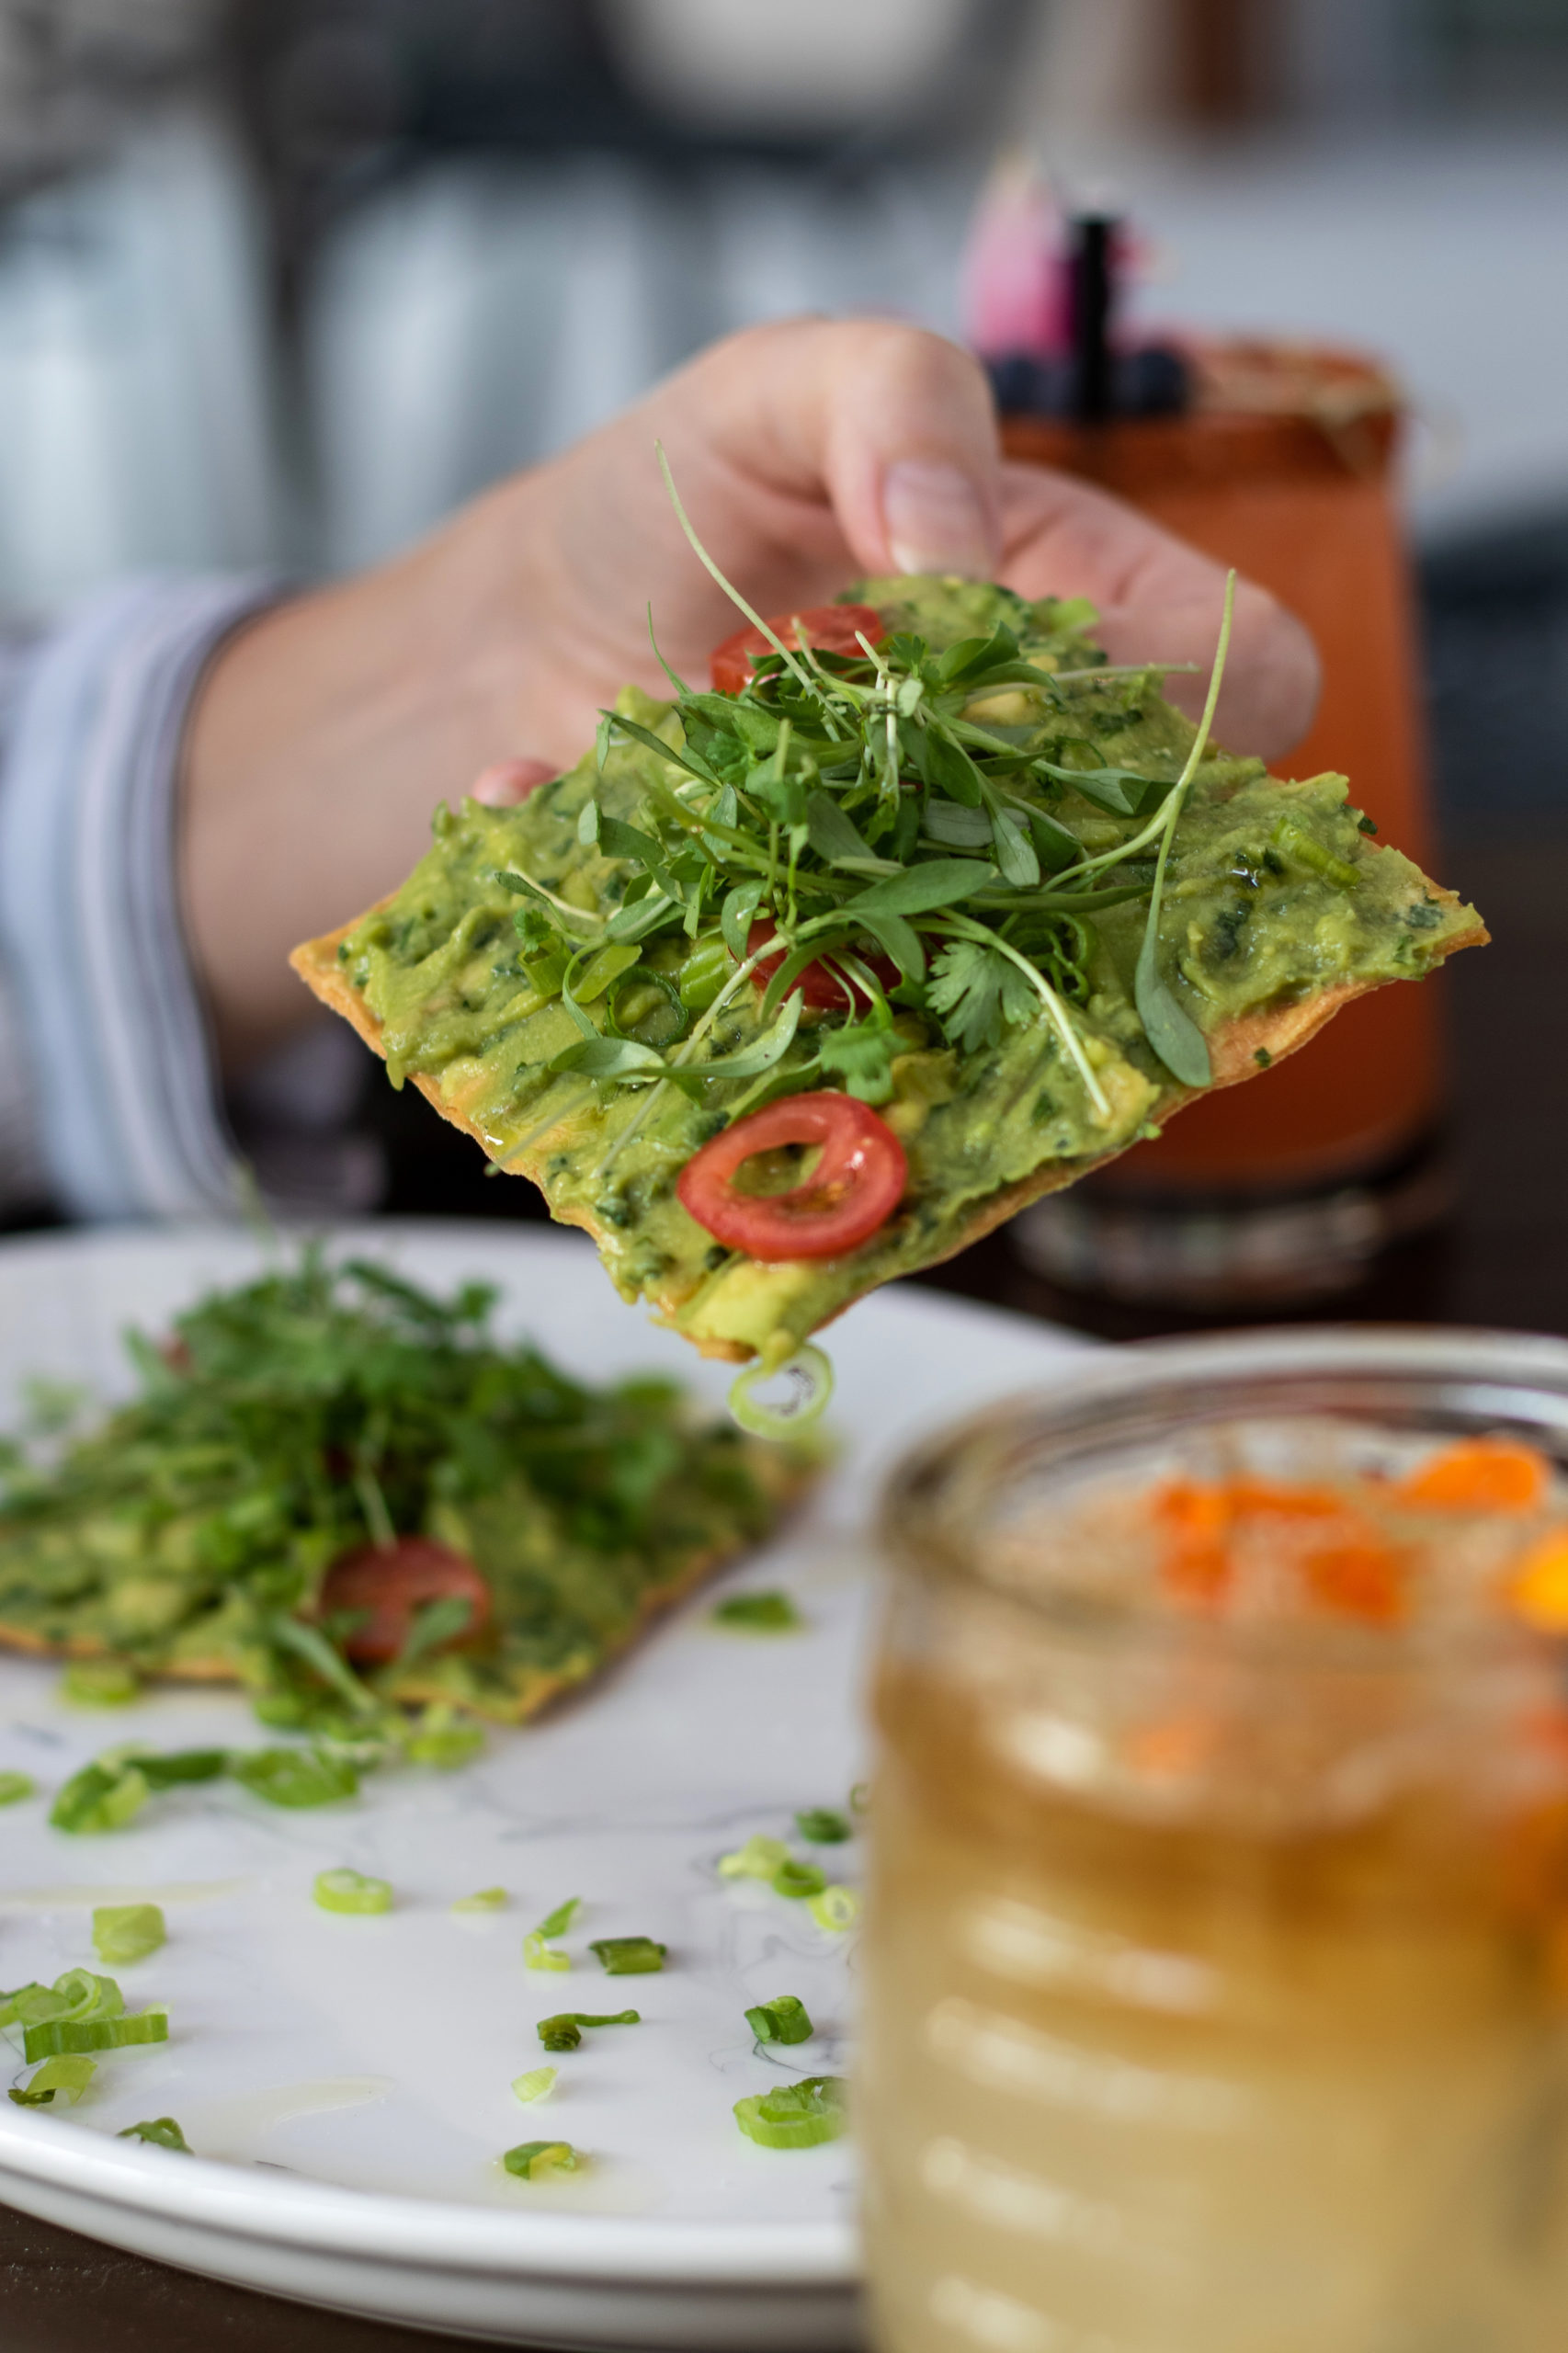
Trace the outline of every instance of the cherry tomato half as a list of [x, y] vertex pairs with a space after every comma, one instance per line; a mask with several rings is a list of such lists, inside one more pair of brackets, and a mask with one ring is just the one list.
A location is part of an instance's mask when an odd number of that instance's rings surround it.
[[[769, 617], [768, 626], [784, 644], [794, 651], [800, 631], [812, 648], [853, 656], [860, 654], [857, 631], [875, 645], [887, 633], [876, 610], [861, 605], [830, 605]], [[712, 654], [710, 666], [711, 682], [716, 691], [736, 694], [745, 686], [758, 659], [775, 650], [759, 629], [750, 625], [725, 641]]]
[[[815, 1091], [782, 1098], [749, 1115], [703, 1146], [682, 1172], [676, 1189], [685, 1209], [719, 1241], [763, 1262], [833, 1256], [855, 1249], [882, 1226], [901, 1199], [908, 1177], [905, 1153], [896, 1135], [869, 1107], [854, 1097], [835, 1091]], [[821, 1146], [821, 1157], [810, 1178], [780, 1194], [755, 1195], [737, 1190], [733, 1180], [753, 1155], [792, 1144]]]
[[469, 1624], [443, 1648], [472, 1641], [489, 1620], [491, 1603], [489, 1586], [470, 1558], [424, 1535], [404, 1535], [390, 1547], [365, 1545], [339, 1556], [327, 1570], [319, 1601], [322, 1613], [361, 1612], [344, 1644], [350, 1661], [369, 1665], [386, 1663], [397, 1657], [405, 1644], [415, 1612], [425, 1604], [456, 1596], [470, 1601]]
[[[829, 963], [819, 959], [805, 966], [793, 985], [801, 991], [807, 1008], [843, 1013], [848, 1008], [859, 1011], [867, 1008], [871, 1001], [863, 987], [847, 976], [841, 978]], [[887, 992], [895, 986], [902, 977], [896, 965], [883, 955], [855, 950], [858, 961], [863, 962]], [[785, 961], [786, 950], [782, 949], [759, 961], [753, 979], [764, 990]], [[747, 954], [752, 955], [774, 934], [776, 927], [770, 918], [760, 918], [749, 928]]]

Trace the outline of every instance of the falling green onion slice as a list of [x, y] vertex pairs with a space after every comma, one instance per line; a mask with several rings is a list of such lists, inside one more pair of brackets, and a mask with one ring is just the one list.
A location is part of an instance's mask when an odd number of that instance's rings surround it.
[[643, 1935], [592, 1940], [589, 1949], [595, 1953], [606, 1973], [613, 1975], [658, 1972], [663, 1970], [667, 1949], [665, 1945]]
[[314, 1749], [278, 1747], [252, 1752], [234, 1760], [233, 1776], [256, 1796], [272, 1804], [293, 1809], [311, 1808], [352, 1797], [358, 1790], [358, 1773], [348, 1759]]
[[846, 2130], [846, 2084], [843, 2077], [826, 2075], [808, 2078], [759, 2096], [751, 2096], [735, 2102], [733, 2111], [741, 2131], [760, 2146], [776, 2149], [804, 2148], [836, 2140]]
[[358, 1915], [384, 1914], [393, 1907], [393, 1889], [386, 1880], [366, 1875], [347, 1867], [324, 1870], [314, 1876], [313, 1897], [317, 1905], [331, 1913]]
[[517, 2099], [524, 2104], [534, 2102], [548, 2097], [556, 2083], [559, 2072], [555, 2067], [542, 2066], [523, 2074], [513, 2080], [511, 2087]]
[[92, 1937], [97, 1956], [106, 1963], [125, 1965], [141, 1960], [160, 1949], [166, 1940], [166, 1927], [162, 1908], [152, 1903], [95, 1908], [92, 1916]]
[[[808, 1343], [780, 1367], [766, 1368], [758, 1362], [739, 1374], [730, 1390], [728, 1403], [733, 1418], [751, 1435], [783, 1439], [805, 1430], [820, 1417], [833, 1395], [834, 1378], [830, 1360], [822, 1350]], [[754, 1395], [758, 1384], [781, 1377], [790, 1380], [792, 1403], [784, 1409], [767, 1404]]]
[[809, 1898], [821, 1893], [827, 1883], [825, 1874], [817, 1865], [790, 1858], [778, 1866], [769, 1882], [774, 1891], [781, 1895], [795, 1899]]
[[796, 2045], [809, 2039], [815, 2029], [803, 2003], [796, 1996], [785, 1995], [747, 2009], [744, 2015], [757, 2040]]
[[870, 1785], [869, 1781], [859, 1781], [852, 1786], [849, 1795], [849, 1806], [852, 1813], [863, 1814], [869, 1811], [870, 1796]]
[[28, 2063], [50, 2057], [149, 2045], [168, 2040], [167, 2014], [163, 2009], [150, 2009], [132, 2016], [103, 2017], [84, 2021], [60, 2020], [26, 2028], [23, 2054]]
[[632, 2008], [615, 2014], [562, 2013], [538, 2021], [538, 2033], [545, 2049], [554, 2051], [574, 2050], [581, 2045], [583, 2028], [593, 2029], [642, 2022], [640, 2014]]
[[721, 1876], [726, 1878], [751, 1878], [771, 1881], [779, 1869], [790, 1859], [789, 1848], [782, 1840], [754, 1833], [741, 1848], [720, 1858], [717, 1868]]
[[504, 1887], [497, 1886], [476, 1892], [454, 1902], [450, 1908], [454, 1914], [462, 1915], [485, 1914], [504, 1908], [509, 1901], [507, 1892]]
[[851, 1824], [841, 1813], [826, 1808], [815, 1808], [798, 1812], [794, 1817], [797, 1829], [804, 1839], [812, 1844], [836, 1844], [847, 1841], [853, 1835]]
[[0, 1771], [0, 1806], [6, 1806], [26, 1800], [35, 1794], [36, 1783], [30, 1776], [18, 1770]]
[[583, 2161], [579, 2154], [571, 2144], [562, 2142], [535, 2141], [519, 2144], [505, 2153], [503, 2163], [507, 2173], [528, 2180], [547, 2178], [553, 2174], [578, 2170]]
[[165, 2116], [154, 2120], [139, 2122], [124, 2129], [115, 2137], [137, 2139], [145, 2143], [185, 2154], [191, 2154], [183, 2131], [175, 2119]]
[[16, 2105], [26, 2107], [52, 2105], [62, 2096], [71, 2106], [79, 2102], [97, 2071], [97, 2062], [86, 2056], [60, 2056], [45, 2060], [24, 2088], [10, 2088], [8, 2097]]
[[71, 1662], [62, 1674], [59, 1687], [62, 1698], [75, 1705], [92, 1707], [116, 1707], [131, 1703], [141, 1696], [141, 1680], [130, 1665], [113, 1659], [83, 1659]]
[[714, 1623], [755, 1632], [780, 1632], [799, 1631], [805, 1622], [793, 1601], [785, 1594], [772, 1591], [734, 1595], [718, 1603], [710, 1614]]
[[857, 1891], [840, 1884], [828, 1884], [807, 1899], [809, 1910], [818, 1926], [830, 1932], [842, 1933], [854, 1926], [859, 1915], [862, 1902]]

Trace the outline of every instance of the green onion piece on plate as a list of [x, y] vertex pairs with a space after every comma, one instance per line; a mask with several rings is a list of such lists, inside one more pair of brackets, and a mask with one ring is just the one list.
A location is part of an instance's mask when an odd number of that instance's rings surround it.
[[546, 1939], [566, 1933], [581, 1906], [582, 1898], [573, 1897], [562, 1902], [540, 1923], [536, 1933]]
[[832, 1933], [844, 1933], [855, 1925], [860, 1914], [861, 1901], [858, 1892], [845, 1885], [830, 1883], [807, 1899], [809, 1910], [817, 1925]]
[[[467, 1764], [485, 1749], [485, 1735], [482, 1726], [459, 1720], [451, 1709], [435, 1706], [428, 1709], [407, 1742], [406, 1754], [412, 1762], [440, 1770], [454, 1770]], [[465, 1613], [471, 1606], [464, 1602]]]
[[138, 1766], [93, 1763], [70, 1777], [57, 1793], [48, 1819], [52, 1826], [74, 1835], [95, 1835], [122, 1828], [145, 1805], [151, 1787]]
[[[162, 1753], [121, 1752], [123, 1762], [140, 1771], [151, 1790], [156, 1792], [172, 1787], [206, 1782], [220, 1778], [227, 1771], [230, 1762], [229, 1752], [222, 1747]], [[100, 1763], [111, 1761], [106, 1757]]]
[[760, 2145], [773, 2149], [805, 2148], [840, 2138], [847, 2125], [846, 2080], [835, 2075], [809, 2077], [762, 2095], [747, 2097], [735, 2103], [733, 2111], [742, 2132]]
[[580, 2154], [571, 2144], [561, 2142], [534, 2141], [518, 2145], [504, 2154], [503, 2164], [507, 2173], [528, 2180], [544, 2179], [556, 2173], [574, 2171], [580, 2168], [583, 2161]]
[[840, 1812], [827, 1808], [813, 1808], [798, 1812], [794, 1817], [796, 1826], [802, 1838], [812, 1844], [835, 1844], [846, 1842], [853, 1835], [851, 1824]]
[[718, 1603], [710, 1613], [713, 1623], [754, 1632], [774, 1633], [799, 1631], [805, 1622], [790, 1596], [778, 1591], [736, 1594]]
[[166, 1940], [166, 1926], [162, 1909], [154, 1904], [144, 1903], [123, 1905], [95, 1907], [92, 1917], [92, 1937], [97, 1956], [106, 1963], [123, 1965], [140, 1961], [161, 1948]]
[[557, 2014], [538, 2022], [538, 2033], [545, 2049], [554, 2051], [567, 2051], [578, 2048], [582, 2040], [582, 2029], [642, 2022], [640, 2014], [632, 2008], [619, 2013], [597, 2015], [580, 2013]]
[[526, 1936], [523, 1941], [523, 1960], [526, 1968], [536, 1971], [568, 1971], [572, 1965], [569, 1954], [549, 1945], [542, 1930], [536, 1929]]
[[26, 2028], [23, 2053], [28, 2063], [43, 2058], [138, 2047], [168, 2040], [167, 2013], [158, 2007], [131, 2016], [101, 2017], [82, 2021], [60, 2020]]
[[543, 2066], [525, 2073], [513, 2080], [511, 2087], [517, 2099], [525, 2105], [547, 2097], [556, 2083], [559, 2071], [554, 2067]]
[[30, 1776], [18, 1770], [0, 1771], [0, 1806], [6, 1806], [30, 1798], [36, 1791], [36, 1783]]
[[720, 1858], [717, 1868], [722, 1878], [752, 1878], [769, 1881], [790, 1859], [789, 1848], [782, 1840], [754, 1833], [740, 1849]]
[[793, 1899], [808, 1898], [819, 1893], [826, 1885], [825, 1874], [817, 1865], [790, 1858], [778, 1866], [768, 1882], [776, 1893]]
[[74, 1704], [89, 1707], [116, 1707], [134, 1702], [141, 1695], [142, 1686], [139, 1677], [128, 1664], [114, 1659], [83, 1659], [72, 1661], [62, 1672], [59, 1688], [62, 1698]]
[[355, 1796], [358, 1784], [355, 1767], [346, 1758], [326, 1754], [321, 1750], [278, 1747], [250, 1752], [233, 1761], [233, 1777], [256, 1796], [272, 1804], [293, 1809], [312, 1808]]
[[504, 1887], [497, 1886], [475, 1892], [468, 1896], [455, 1900], [450, 1908], [453, 1913], [460, 1915], [486, 1914], [503, 1909], [509, 1901], [507, 1892]]
[[123, 1995], [116, 1981], [80, 1967], [65, 1972], [50, 1988], [34, 1982], [0, 1997], [0, 2028], [18, 2023], [25, 2028], [62, 2019], [75, 2021], [120, 2016], [124, 2009]]
[[337, 1914], [358, 1915], [384, 1914], [393, 1907], [393, 1892], [391, 1882], [345, 1867], [319, 1871], [313, 1881], [313, 1900], [322, 1909]]
[[145, 2143], [185, 2154], [191, 2154], [181, 2127], [173, 2118], [167, 2116], [150, 2120], [141, 2121], [122, 2130], [116, 2137], [138, 2139]]
[[667, 1946], [643, 1935], [593, 1940], [588, 1948], [598, 1959], [605, 1972], [613, 1975], [658, 1972], [663, 1970], [667, 1951]]
[[26, 2107], [52, 2105], [60, 2097], [73, 2106], [80, 2100], [96, 2073], [97, 2062], [87, 2056], [61, 2056], [43, 2061], [25, 2088], [11, 2088], [7, 2096], [14, 2104]]
[[783, 2044], [796, 2044], [810, 2039], [815, 2029], [803, 2003], [797, 1997], [786, 1995], [747, 2009], [745, 2018], [758, 2041], [772, 2041]]

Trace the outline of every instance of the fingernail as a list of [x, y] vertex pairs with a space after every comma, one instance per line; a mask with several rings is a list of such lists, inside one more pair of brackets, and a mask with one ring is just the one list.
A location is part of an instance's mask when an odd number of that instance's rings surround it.
[[536, 786], [559, 772], [538, 758], [515, 758], [494, 764], [483, 771], [467, 796], [483, 804], [494, 807], [513, 806], [524, 800]]
[[995, 535], [987, 508], [971, 479], [955, 466], [941, 461], [908, 460], [889, 467], [883, 482], [883, 517], [893, 562], [901, 573], [954, 573], [971, 577], [988, 578], [995, 568]]

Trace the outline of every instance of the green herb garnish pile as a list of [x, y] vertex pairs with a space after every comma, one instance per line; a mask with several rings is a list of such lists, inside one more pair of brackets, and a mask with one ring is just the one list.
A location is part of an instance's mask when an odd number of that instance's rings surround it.
[[[597, 1669], [657, 1607], [768, 1529], [779, 1502], [803, 1476], [801, 1461], [693, 1417], [676, 1383], [637, 1378], [594, 1390], [565, 1376], [530, 1346], [501, 1347], [486, 1331], [494, 1293], [475, 1284], [443, 1302], [362, 1259], [335, 1266], [313, 1249], [286, 1270], [204, 1300], [177, 1320], [165, 1345], [130, 1335], [141, 1394], [74, 1444], [6, 1442], [0, 1453], [0, 1638], [34, 1650], [112, 1659], [133, 1675], [240, 1679], [267, 1723], [340, 1742], [342, 1761], [316, 1750], [273, 1749], [235, 1762], [214, 1750], [176, 1761], [111, 1759], [73, 1797], [82, 1827], [109, 1827], [167, 1779], [234, 1773], [277, 1802], [321, 1802], [324, 1773], [353, 1790], [353, 1765], [394, 1741], [417, 1762], [458, 1763], [476, 1745], [460, 1711], [515, 1722]], [[320, 1612], [324, 1576], [338, 1555], [411, 1533], [431, 1538], [475, 1563], [492, 1591], [489, 1625], [465, 1640], [468, 1605], [429, 1601], [415, 1616], [399, 1657], [371, 1668], [350, 1664], [354, 1622]]]

